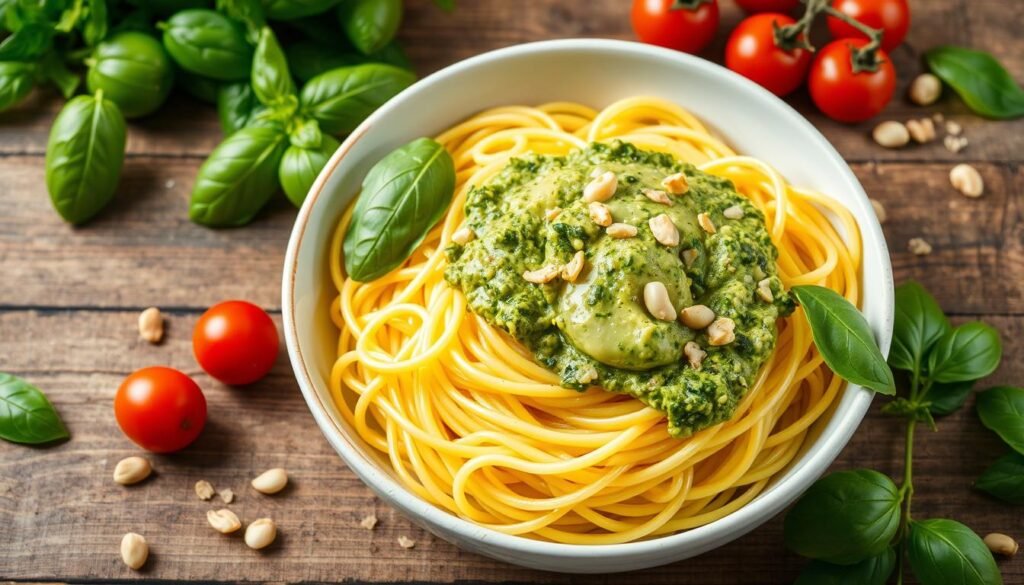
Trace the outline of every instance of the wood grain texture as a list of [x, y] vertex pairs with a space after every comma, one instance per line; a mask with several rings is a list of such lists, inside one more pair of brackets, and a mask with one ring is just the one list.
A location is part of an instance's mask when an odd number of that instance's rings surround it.
[[[131, 124], [127, 160], [115, 203], [88, 227], [70, 228], [53, 213], [43, 184], [42, 159], [50, 124], [62, 102], [44, 90], [23, 106], [0, 115], [0, 254], [0, 367], [42, 387], [60, 410], [74, 438], [51, 448], [29, 448], [0, 442], [0, 580], [117, 582], [123, 580], [289, 582], [501, 582], [777, 585], [792, 582], [803, 561], [782, 547], [781, 517], [735, 542], [696, 559], [631, 575], [582, 577], [539, 573], [484, 559], [434, 538], [377, 500], [340, 461], [315, 427], [282, 354], [268, 379], [250, 388], [233, 390], [211, 380], [198, 369], [191, 354], [190, 330], [204, 307], [226, 298], [246, 298], [278, 313], [282, 255], [296, 211], [281, 197], [246, 228], [213, 232], [187, 221], [187, 198], [200, 161], [221, 139], [214, 111], [179, 94], [157, 115]], [[1024, 372], [1024, 121], [993, 123], [975, 118], [953, 95], [924, 110], [901, 97], [925, 49], [950, 42], [993, 51], [1017, 79], [1024, 79], [1024, 56], [1018, 36], [1024, 20], [1024, 3], [999, 0], [911, 0], [915, 22], [907, 42], [891, 56], [902, 77], [899, 93], [884, 117], [903, 120], [939, 111], [962, 124], [972, 144], [957, 156], [936, 143], [889, 152], [870, 142], [870, 123], [848, 127], [822, 118], [802, 93], [789, 100], [832, 140], [872, 196], [885, 204], [890, 218], [884, 227], [898, 281], [920, 280], [959, 321], [981, 318], [1002, 330], [1006, 360], [988, 383], [1020, 383]], [[589, 36], [630, 39], [627, 2], [619, 0], [585, 2], [464, 0], [453, 14], [440, 13], [428, 0], [410, 0], [401, 39], [422, 74], [483, 51], [533, 40]], [[139, 452], [118, 430], [111, 411], [112, 396], [123, 377], [138, 367], [167, 364], [193, 375], [207, 393], [211, 421], [198, 442], [180, 455], [151, 457], [157, 474], [142, 484], [124, 489], [109, 478], [118, 459]], [[921, 430], [916, 441], [916, 515], [958, 518], [980, 533], [997, 530], [1024, 537], [1024, 509], [1004, 506], [970, 489], [971, 481], [1006, 448], [980, 425], [971, 406], [939, 422], [940, 434]], [[204, 512], [218, 504], [198, 501], [192, 487], [199, 478], [235, 491], [237, 499], [230, 507], [245, 521], [271, 515], [281, 526], [279, 542], [262, 554], [247, 549], [238, 537], [222, 537], [207, 526]], [[869, 467], [896, 474], [902, 463], [901, 424], [881, 414], [879, 400], [834, 468]], [[986, 196], [973, 200], [960, 196], [949, 186], [947, 171], [958, 161], [974, 161], [987, 182]], [[168, 318], [167, 341], [154, 347], [137, 339], [136, 311], [151, 304], [164, 308]], [[127, 530], [145, 534], [153, 550], [142, 573], [130, 572], [119, 560], [118, 541]], [[261, 496], [247, 486], [251, 477], [272, 466], [287, 467], [293, 484], [278, 497]], [[725, 30], [742, 18], [732, 2], [723, 0], [723, 34], [706, 56], [721, 56]], [[1024, 584], [1024, 560], [1001, 562], [1006, 584]], [[923, 237], [934, 246], [933, 254], [918, 258], [906, 249], [912, 237]], [[357, 526], [370, 513], [381, 519], [373, 532]], [[410, 551], [397, 546], [399, 535], [418, 542]]]

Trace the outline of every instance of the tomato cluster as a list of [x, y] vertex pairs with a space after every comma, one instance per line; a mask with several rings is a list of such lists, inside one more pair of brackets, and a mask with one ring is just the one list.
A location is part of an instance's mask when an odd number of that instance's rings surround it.
[[[139, 369], [127, 377], [117, 391], [114, 404], [115, 417], [125, 435], [144, 449], [160, 453], [167, 453], [180, 450], [192, 443], [203, 429], [207, 416], [207, 404], [204, 394], [194, 380], [180, 371], [169, 367], [158, 366]], [[213, 306], [200, 317], [193, 331], [193, 350], [198, 364], [211, 376], [228, 385], [243, 385], [258, 381], [270, 371], [278, 353], [279, 341], [277, 328], [267, 313], [255, 305], [244, 301], [226, 301]]]
[[[886, 52], [901, 44], [911, 23], [907, 0], [831, 0], [831, 9], [870, 27], [883, 31], [881, 47], [874, 49], [872, 61], [866, 67], [858, 50], [868, 44], [868, 37], [855, 27], [830, 14], [827, 18], [827, 26], [834, 40], [815, 53], [802, 46], [802, 34], [786, 43], [779, 29], [798, 23], [791, 15], [801, 4], [799, 0], [735, 0], [740, 7], [751, 14], [733, 30], [726, 44], [725, 63], [727, 67], [756, 82], [777, 95], [784, 96], [798, 89], [806, 80], [810, 95], [819, 109], [833, 119], [850, 123], [866, 120], [878, 114], [892, 98], [896, 81], [896, 73]], [[714, 38], [719, 22], [718, 0], [633, 0], [632, 19], [635, 32], [641, 41], [691, 53], [702, 51]]]

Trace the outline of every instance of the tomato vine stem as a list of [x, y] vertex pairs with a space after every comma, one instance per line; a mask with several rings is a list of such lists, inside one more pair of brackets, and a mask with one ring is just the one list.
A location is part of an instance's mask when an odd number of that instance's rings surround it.
[[783, 50], [790, 51], [800, 48], [813, 52], [816, 48], [808, 41], [810, 28], [821, 13], [836, 18], [853, 27], [868, 37], [869, 42], [862, 47], [851, 49], [852, 70], [855, 73], [876, 71], [881, 62], [878, 54], [881, 47], [884, 31], [867, 26], [854, 18], [834, 8], [831, 0], [801, 0], [805, 5], [804, 14], [793, 24], [781, 27], [773, 23], [775, 34], [775, 44]]

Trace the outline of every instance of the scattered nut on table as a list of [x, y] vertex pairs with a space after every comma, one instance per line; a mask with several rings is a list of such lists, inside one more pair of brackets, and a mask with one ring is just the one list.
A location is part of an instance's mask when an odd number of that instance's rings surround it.
[[942, 87], [940, 79], [936, 76], [930, 73], [924, 73], [917, 76], [912, 82], [909, 88], [909, 96], [911, 101], [916, 104], [922, 106], [930, 105], [936, 102], [941, 95]]
[[123, 485], [130, 485], [138, 483], [146, 479], [152, 473], [152, 467], [149, 461], [143, 457], [133, 456], [120, 460], [115, 467], [113, 474], [113, 478], [116, 483]]
[[276, 538], [277, 530], [275, 523], [271, 518], [261, 518], [250, 523], [245, 532], [244, 539], [246, 545], [253, 549], [258, 550], [265, 548], [271, 545]]
[[269, 495], [277, 493], [284, 489], [288, 482], [288, 477], [286, 471], [281, 468], [274, 468], [264, 472], [252, 480], [251, 484], [254, 489], [261, 493]]
[[950, 172], [950, 181], [953, 187], [959, 191], [965, 196], [973, 198], [980, 197], [984, 191], [984, 182], [979, 172], [972, 166], [968, 164], [957, 164]]
[[870, 199], [870, 202], [877, 217], [880, 224], [885, 223], [887, 217], [887, 213], [886, 209], [883, 204], [879, 201], [875, 199]]
[[221, 498], [224, 503], [228, 504], [232, 503], [234, 499], [234, 495], [233, 490], [228, 488], [218, 492], [219, 497]]
[[370, 515], [363, 518], [360, 522], [360, 526], [368, 530], [373, 530], [379, 521], [375, 515]]
[[138, 570], [146, 563], [149, 553], [149, 548], [145, 538], [140, 534], [129, 532], [123, 536], [120, 547], [120, 551], [123, 562], [130, 568], [134, 570]]
[[155, 307], [149, 307], [140, 313], [138, 319], [138, 326], [140, 337], [151, 344], [157, 344], [162, 340], [164, 332], [164, 321], [161, 311]]
[[416, 541], [409, 538], [403, 535], [397, 538], [398, 544], [403, 548], [407, 549], [411, 549], [416, 546]]
[[200, 500], [206, 501], [211, 499], [216, 493], [212, 485], [207, 480], [200, 480], [195, 483], [194, 489], [197, 496]]
[[908, 248], [910, 252], [916, 255], [921, 256], [930, 254], [932, 251], [932, 246], [927, 241], [922, 238], [912, 238], [908, 243]]
[[1005, 534], [999, 533], [990, 533], [983, 538], [984, 542], [992, 553], [1012, 557], [1017, 553], [1019, 546], [1015, 539]]
[[221, 509], [219, 510], [211, 510], [207, 512], [207, 518], [208, 522], [214, 529], [223, 534], [229, 534], [241, 529], [241, 523], [237, 515], [229, 509]]
[[886, 121], [877, 125], [872, 132], [872, 136], [876, 143], [887, 148], [899, 148], [904, 146], [910, 142], [910, 134], [906, 126], [900, 122], [896, 121]]
[[911, 137], [915, 142], [923, 144], [935, 140], [936, 133], [933, 121], [929, 118], [923, 118], [910, 120], [906, 123], [906, 127]]

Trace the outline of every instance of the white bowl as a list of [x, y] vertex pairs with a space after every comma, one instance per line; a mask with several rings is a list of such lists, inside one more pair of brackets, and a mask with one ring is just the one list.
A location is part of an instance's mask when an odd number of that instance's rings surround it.
[[752, 502], [720, 520], [682, 533], [634, 543], [592, 546], [556, 544], [498, 533], [453, 516], [410, 493], [397, 480], [385, 460], [371, 450], [343, 420], [330, 396], [327, 383], [338, 335], [328, 315], [328, 305], [335, 295], [328, 272], [328, 245], [337, 220], [357, 192], [369, 168], [391, 150], [415, 138], [434, 135], [479, 111], [493, 106], [570, 100], [599, 108], [625, 96], [655, 95], [683, 105], [722, 135], [737, 151], [764, 159], [795, 184], [819, 190], [845, 204], [857, 218], [863, 235], [863, 311], [885, 353], [890, 343], [893, 317], [893, 287], [890, 261], [881, 229], [862, 187], [838, 153], [808, 121], [771, 93], [729, 70], [693, 56], [641, 44], [607, 40], [562, 40], [526, 44], [491, 52], [457, 63], [422, 80], [386, 104], [354, 131], [333, 156], [311, 190], [299, 214], [289, 242], [283, 276], [283, 317], [288, 351], [300, 388], [320, 429], [347, 465], [381, 498], [436, 535], [467, 550], [528, 567], [561, 572], [602, 573], [639, 569], [676, 561], [706, 552], [749, 532], [781, 511], [826, 470], [853, 434], [869, 406], [873, 394], [851, 384], [830, 415], [820, 421], [798, 459]]

